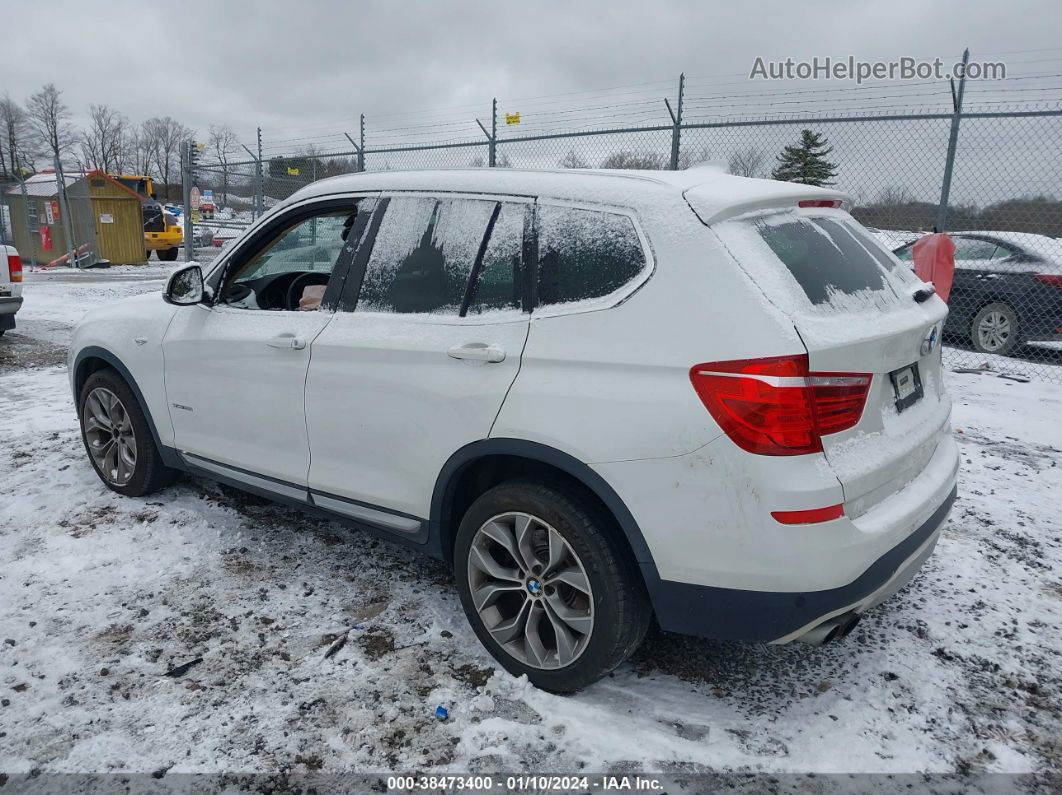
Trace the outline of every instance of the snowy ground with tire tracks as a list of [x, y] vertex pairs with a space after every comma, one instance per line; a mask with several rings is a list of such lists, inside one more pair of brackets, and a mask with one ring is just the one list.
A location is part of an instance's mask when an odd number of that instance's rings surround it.
[[[64, 365], [71, 326], [85, 309], [109, 298], [160, 289], [168, 268], [88, 274], [28, 274], [19, 326], [0, 340], [0, 772], [240, 772], [601, 770], [828, 772], [1062, 771], [1062, 412], [1062, 386], [975, 374], [948, 374], [963, 462], [958, 500], [935, 555], [909, 587], [867, 616], [852, 636], [824, 648], [747, 646], [652, 633], [635, 657], [605, 680], [570, 698], [547, 695], [497, 669], [466, 624], [447, 569], [401, 548], [210, 483], [186, 479], [147, 499], [119, 498], [97, 481], [81, 447]], [[449, 707], [449, 721], [434, 718], [437, 705]]]

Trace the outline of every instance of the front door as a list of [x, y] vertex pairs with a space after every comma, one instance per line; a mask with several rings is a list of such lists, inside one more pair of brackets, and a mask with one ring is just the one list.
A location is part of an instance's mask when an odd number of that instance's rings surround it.
[[436, 477], [447, 459], [463, 445], [486, 437], [516, 376], [528, 331], [524, 240], [531, 204], [507, 200], [397, 195], [383, 200], [373, 223], [378, 229], [352, 267], [345, 297], [331, 324], [314, 340], [306, 390], [307, 424], [312, 454], [309, 483], [314, 502], [394, 531], [414, 534], [427, 514]]
[[[224, 267], [213, 304], [188, 307], [177, 313], [164, 338], [166, 391], [178, 449], [191, 465], [245, 481], [251, 472], [275, 483], [268, 487], [292, 497], [304, 497], [309, 458], [304, 409], [304, 390], [311, 345], [330, 321], [353, 251], [360, 219], [355, 198], [295, 207], [238, 247]], [[257, 477], [247, 481], [262, 487]]]

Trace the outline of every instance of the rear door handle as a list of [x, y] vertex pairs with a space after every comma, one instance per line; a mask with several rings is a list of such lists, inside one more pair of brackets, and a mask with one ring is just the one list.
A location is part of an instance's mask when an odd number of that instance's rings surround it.
[[268, 340], [267, 345], [272, 348], [288, 350], [301, 350], [306, 348], [306, 339], [291, 334], [282, 334]]
[[506, 355], [504, 349], [499, 345], [474, 342], [461, 345], [452, 346], [447, 351], [447, 355], [455, 359], [483, 363], [499, 363], [505, 360]]

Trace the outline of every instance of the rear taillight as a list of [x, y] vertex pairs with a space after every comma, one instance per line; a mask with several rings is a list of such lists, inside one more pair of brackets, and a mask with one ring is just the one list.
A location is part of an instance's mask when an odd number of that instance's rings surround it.
[[813, 453], [822, 451], [821, 437], [853, 427], [858, 423], [863, 412], [872, 378], [870, 374], [832, 373], [811, 373], [806, 355], [791, 356], [699, 364], [691, 368], [690, 376], [694, 389], [714, 419], [733, 442], [750, 453], [781, 456]]
[[23, 278], [22, 263], [19, 255], [8, 255], [7, 261], [9, 274], [11, 282], [22, 282]]
[[842, 205], [842, 200], [836, 199], [827, 199], [823, 200], [800, 200], [797, 205], [802, 208], [840, 208]]
[[1041, 283], [1057, 288], [1062, 288], [1062, 274], [1034, 274], [1034, 278]]

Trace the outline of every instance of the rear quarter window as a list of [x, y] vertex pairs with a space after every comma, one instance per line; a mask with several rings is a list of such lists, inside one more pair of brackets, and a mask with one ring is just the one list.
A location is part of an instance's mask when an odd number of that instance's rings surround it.
[[633, 221], [629, 216], [618, 213], [546, 204], [541, 204], [536, 211], [536, 224], [538, 239], [538, 306], [576, 309], [595, 308], [596, 301], [616, 292], [644, 275], [648, 265], [642, 242]]

